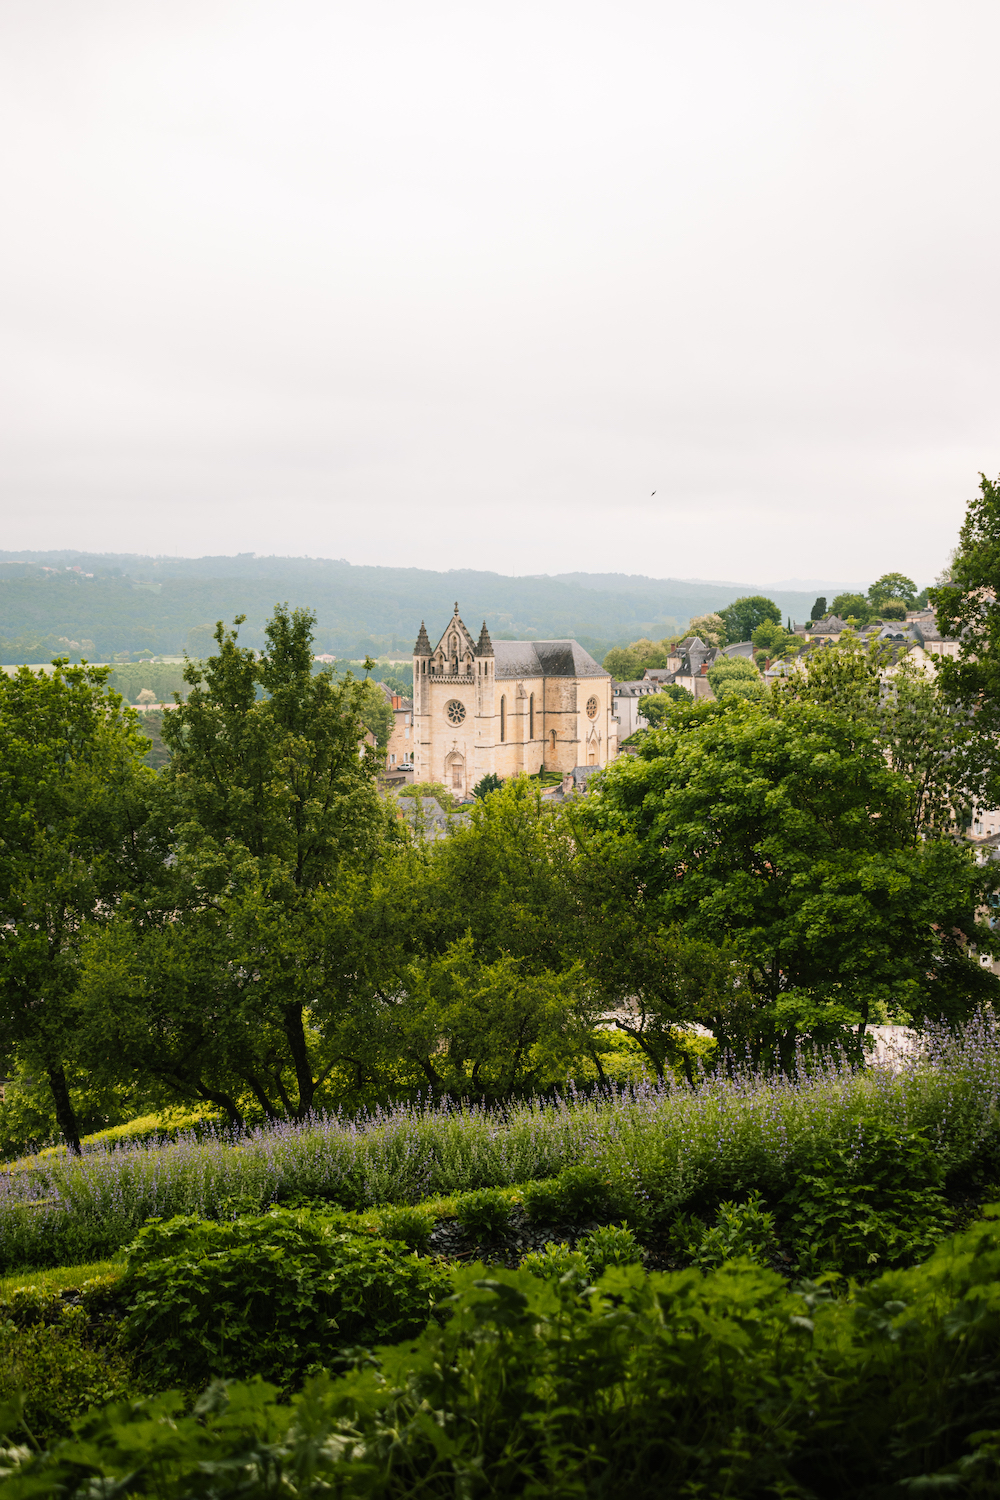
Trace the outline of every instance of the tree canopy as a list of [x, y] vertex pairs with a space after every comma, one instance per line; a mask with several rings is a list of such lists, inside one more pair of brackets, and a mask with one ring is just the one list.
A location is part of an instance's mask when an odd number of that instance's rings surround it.
[[719, 613], [725, 625], [727, 643], [732, 644], [751, 640], [754, 632], [766, 619], [781, 625], [781, 611], [775, 603], [765, 596], [744, 596]]

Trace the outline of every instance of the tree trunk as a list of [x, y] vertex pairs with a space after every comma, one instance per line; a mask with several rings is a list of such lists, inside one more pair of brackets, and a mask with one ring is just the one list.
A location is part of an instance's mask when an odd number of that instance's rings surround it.
[[230, 1124], [235, 1128], [241, 1131], [245, 1129], [245, 1121], [236, 1103], [231, 1096], [221, 1091], [208, 1088], [202, 1082], [196, 1081], [195, 1087], [199, 1095], [207, 1101], [220, 1106], [226, 1111]]
[[71, 1101], [63, 1066], [59, 1064], [47, 1068], [47, 1075], [54, 1102], [57, 1122], [66, 1144], [68, 1151], [78, 1156], [82, 1154], [77, 1119]]
[[302, 1005], [290, 1003], [283, 1006], [283, 1028], [288, 1041], [294, 1067], [299, 1098], [297, 1114], [302, 1119], [310, 1112], [315, 1089], [302, 1021]]

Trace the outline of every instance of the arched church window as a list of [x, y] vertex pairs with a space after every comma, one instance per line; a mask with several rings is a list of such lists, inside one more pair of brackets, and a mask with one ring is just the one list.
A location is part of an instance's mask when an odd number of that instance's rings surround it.
[[556, 749], [557, 739], [556, 729], [553, 729], [550, 734], [552, 752], [554, 753]]
[[466, 716], [466, 710], [464, 704], [457, 700], [450, 700], [446, 706], [446, 712], [450, 723], [457, 726], [463, 722]]
[[586, 711], [589, 718], [593, 720], [597, 715], [599, 707], [597, 696], [591, 696], [586, 705]]
[[502, 695], [500, 702], [500, 741], [504, 742], [506, 738], [506, 702], [505, 695]]
[[529, 740], [535, 739], [535, 717], [534, 694], [529, 695]]

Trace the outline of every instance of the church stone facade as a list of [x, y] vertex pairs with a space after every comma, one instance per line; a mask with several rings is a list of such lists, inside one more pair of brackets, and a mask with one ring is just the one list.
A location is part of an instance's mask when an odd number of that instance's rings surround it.
[[604, 766], [617, 754], [618, 744], [611, 676], [575, 641], [491, 641], [485, 622], [476, 641], [461, 620], [456, 602], [454, 616], [433, 648], [423, 623], [413, 653], [414, 782], [441, 782], [456, 795], [469, 795], [479, 779], [493, 772], [504, 780], [521, 772], [569, 772], [579, 766]]

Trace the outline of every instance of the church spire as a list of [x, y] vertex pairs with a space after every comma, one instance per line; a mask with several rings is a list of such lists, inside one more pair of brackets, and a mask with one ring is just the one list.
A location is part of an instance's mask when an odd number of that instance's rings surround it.
[[422, 621], [415, 646], [413, 654], [419, 656], [429, 656], [431, 653], [431, 645], [426, 630], [424, 621]]
[[480, 657], [494, 657], [494, 652], [491, 640], [484, 620], [482, 626], [478, 643], [476, 649], [476, 655]]

